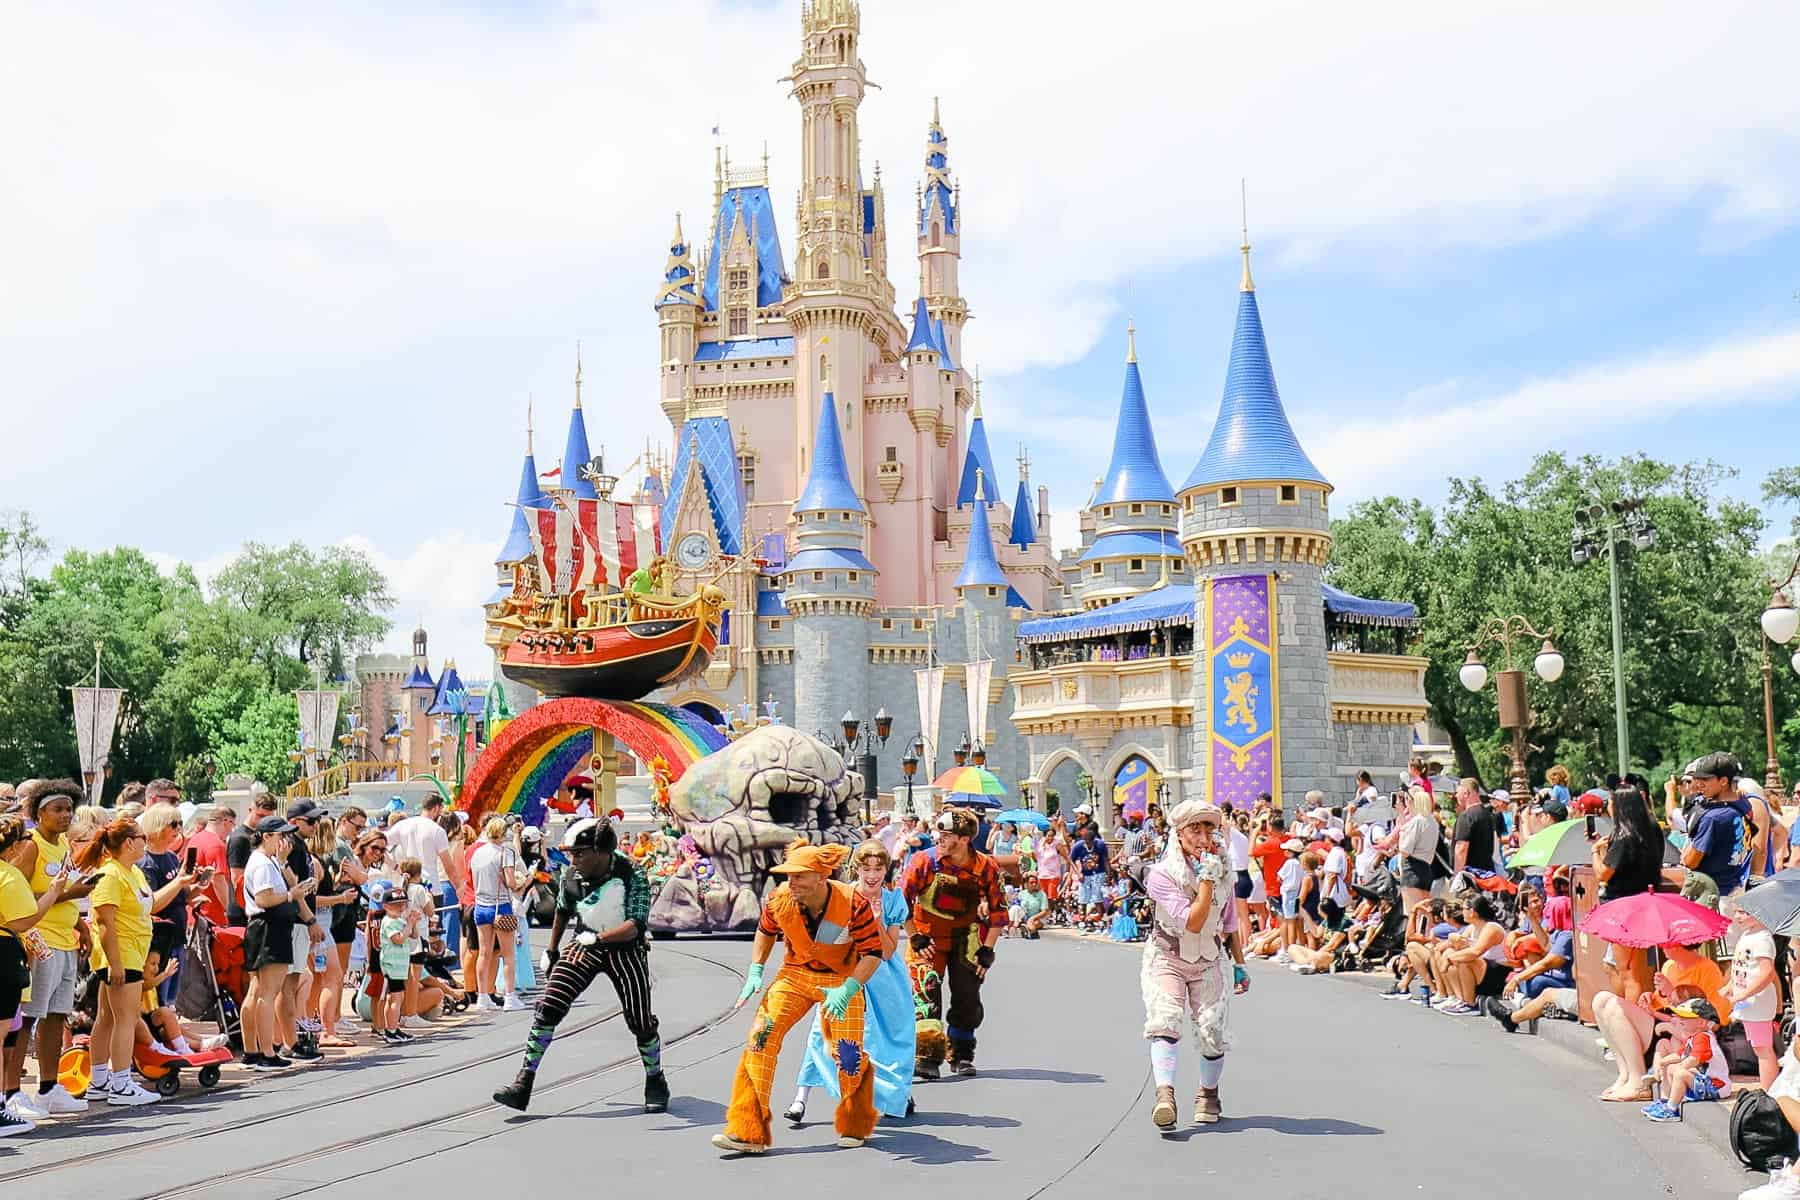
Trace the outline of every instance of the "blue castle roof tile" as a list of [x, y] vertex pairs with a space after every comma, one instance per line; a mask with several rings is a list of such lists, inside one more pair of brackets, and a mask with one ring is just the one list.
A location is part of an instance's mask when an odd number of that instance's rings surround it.
[[1179, 557], [1183, 553], [1178, 535], [1171, 531], [1152, 531], [1129, 530], [1099, 535], [1078, 560], [1083, 563], [1110, 557]]
[[695, 347], [694, 362], [713, 362], [743, 359], [791, 357], [795, 349], [795, 337], [789, 336], [704, 342]]
[[519, 488], [508, 537], [495, 562], [501, 564], [525, 561], [533, 557], [534, 549], [531, 540], [526, 509], [540, 505], [543, 501], [534, 455], [528, 451], [523, 463]]
[[706, 311], [716, 311], [719, 303], [719, 269], [740, 212], [754, 232], [758, 262], [757, 303], [760, 308], [779, 304], [783, 285], [788, 281], [770, 195], [766, 186], [729, 188], [722, 194], [714, 225], [714, 233], [707, 258], [702, 294]]
[[977, 489], [972, 501], [974, 508], [969, 540], [963, 565], [954, 585], [958, 589], [975, 586], [1008, 587], [1008, 582], [995, 556], [988, 520], [988, 508], [985, 496], [985, 487]]
[[834, 393], [827, 392], [821, 402], [810, 469], [806, 484], [793, 507], [794, 512], [839, 510], [844, 511], [867, 512], [850, 479], [836, 414]]
[[745, 503], [732, 432], [728, 417], [692, 417], [682, 425], [676, 458], [660, 517], [662, 530], [673, 530], [689, 473], [697, 469], [721, 553], [737, 556], [742, 550], [742, 528]]
[[806, 571], [831, 570], [857, 570], [874, 572], [876, 568], [859, 549], [840, 547], [813, 547], [799, 550], [783, 569], [783, 575]]
[[971, 422], [968, 445], [959, 485], [956, 507], [960, 509], [973, 502], [976, 489], [977, 469], [985, 479], [990, 481], [996, 478], [983, 419], [979, 414]]
[[1291, 480], [1330, 485], [1303, 450], [1287, 418], [1274, 377], [1254, 291], [1247, 287], [1239, 293], [1238, 311], [1222, 403], [1208, 444], [1182, 490], [1256, 480]]
[[1110, 464], [1094, 503], [1105, 504], [1136, 501], [1173, 502], [1175, 495], [1161, 462], [1150, 421], [1138, 363], [1133, 359], [1127, 362]]
[[1014, 504], [1010, 534], [1008, 542], [1022, 549], [1027, 549], [1037, 541], [1036, 525], [1026, 479], [1020, 478]]

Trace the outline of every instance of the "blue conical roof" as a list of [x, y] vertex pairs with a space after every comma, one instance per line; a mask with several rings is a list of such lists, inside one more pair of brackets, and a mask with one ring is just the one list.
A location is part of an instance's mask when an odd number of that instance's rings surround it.
[[1024, 549], [1034, 544], [1037, 539], [1036, 525], [1026, 479], [1022, 477], [1019, 482], [1013, 510], [1009, 543]]
[[528, 450], [525, 458], [510, 531], [506, 543], [494, 562], [501, 564], [520, 562], [530, 559], [534, 554], [526, 512], [526, 508], [542, 506], [543, 498], [533, 454]]
[[826, 392], [821, 403], [812, 460], [807, 482], [793, 508], [793, 512], [832, 510], [867, 512], [851, 482], [836, 416], [834, 393]]
[[438, 681], [433, 701], [427, 708], [427, 715], [458, 715], [466, 712], [467, 690], [453, 665], [447, 664]]
[[407, 680], [403, 686], [403, 690], [425, 689], [435, 691], [437, 685], [432, 679], [427, 668], [421, 664], [415, 664]]
[[1173, 502], [1174, 492], [1161, 464], [1150, 421], [1133, 339], [1126, 364], [1124, 384], [1117, 420], [1111, 460], [1106, 476], [1095, 498], [1095, 503], [1106, 504], [1133, 501]]
[[[581, 499], [596, 499], [597, 493], [592, 482], [582, 476], [582, 471], [590, 462], [591, 456], [583, 412], [580, 404], [578, 391], [576, 404], [571, 413], [570, 424], [561, 467], [560, 485]], [[579, 373], [576, 385], [579, 389]]]
[[988, 510], [982, 478], [978, 478], [972, 501], [974, 505], [969, 541], [964, 563], [954, 585], [958, 589], [974, 586], [1007, 586], [1007, 581], [1003, 571], [995, 556], [988, 521]]
[[1240, 292], [1236, 324], [1222, 402], [1209, 443], [1182, 489], [1259, 480], [1294, 480], [1331, 486], [1302, 448], [1288, 420], [1274, 378], [1254, 290], [1250, 286], [1246, 264], [1245, 285]]
[[984, 422], [977, 405], [976, 414], [971, 422], [969, 440], [959, 486], [956, 506], [960, 509], [974, 500], [978, 470], [988, 481], [996, 478], [984, 426]]

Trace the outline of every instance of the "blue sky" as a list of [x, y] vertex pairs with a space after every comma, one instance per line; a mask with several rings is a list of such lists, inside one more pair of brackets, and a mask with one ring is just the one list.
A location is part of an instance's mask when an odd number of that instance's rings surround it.
[[[1247, 183], [1256, 280], [1278, 379], [1298, 432], [1346, 501], [1393, 491], [1438, 500], [1453, 472], [1505, 479], [1543, 448], [1727, 461], [1746, 500], [1769, 469], [1800, 460], [1800, 93], [1790, 85], [1800, 10], [1781, 4], [1514, 5], [1482, 12], [1423, 3], [1334, 10], [1292, 1], [1232, 10], [1146, 0], [1118, 17], [1086, 5], [864, 0], [862, 57], [878, 84], [861, 110], [865, 171], [882, 164], [893, 230], [889, 268], [905, 305], [917, 275], [904, 228], [935, 94], [963, 190], [967, 363], [981, 366], [996, 457], [1026, 440], [1067, 544], [1076, 506], [1105, 464], [1130, 313], [1167, 472], [1179, 483], [1197, 458], [1219, 400], [1238, 285], [1239, 179]], [[798, 3], [315, 7], [303, 19], [228, 6], [28, 10], [15, 28], [37, 50], [0, 79], [0, 104], [27, 114], [0, 169], [0, 223], [13, 237], [0, 297], [0, 409], [13, 445], [0, 508], [30, 507], [59, 548], [128, 543], [208, 569], [249, 538], [362, 545], [391, 576], [397, 595], [395, 647], [422, 616], [437, 648], [483, 665], [479, 611], [517, 477], [527, 395], [535, 395], [546, 460], [561, 443], [577, 339], [584, 343], [590, 424], [620, 462], [669, 432], [656, 407], [654, 292], [676, 209], [696, 240], [708, 221], [715, 122], [740, 166], [768, 149], [778, 213], [795, 188], [797, 112], [777, 82], [797, 51]]]

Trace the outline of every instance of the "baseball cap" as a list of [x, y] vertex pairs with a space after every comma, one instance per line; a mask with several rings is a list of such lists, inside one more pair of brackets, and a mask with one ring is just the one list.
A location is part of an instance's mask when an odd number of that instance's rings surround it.
[[305, 820], [316, 821], [325, 815], [324, 809], [313, 801], [309, 799], [300, 799], [289, 805], [286, 814], [287, 820]]
[[1726, 752], [1713, 752], [1695, 761], [1690, 772], [1695, 779], [1721, 778], [1726, 779], [1734, 779], [1743, 773], [1736, 756]]
[[1690, 1019], [1697, 1019], [1716, 1024], [1718, 1020], [1718, 1014], [1712, 1003], [1703, 997], [1697, 997], [1678, 1004], [1671, 1010], [1674, 1015]]
[[407, 900], [406, 892], [399, 888], [389, 888], [381, 894], [381, 903], [384, 905], [397, 903], [404, 904]]
[[1291, 851], [1296, 852], [1305, 850], [1305, 844], [1300, 838], [1290, 838], [1281, 844], [1281, 848], [1285, 851]]
[[1345, 832], [1341, 829], [1335, 827], [1324, 831], [1324, 837], [1335, 842], [1341, 842], [1346, 837]]
[[276, 816], [268, 816], [258, 821], [254, 827], [256, 833], [260, 835], [297, 832], [296, 827], [282, 817]]

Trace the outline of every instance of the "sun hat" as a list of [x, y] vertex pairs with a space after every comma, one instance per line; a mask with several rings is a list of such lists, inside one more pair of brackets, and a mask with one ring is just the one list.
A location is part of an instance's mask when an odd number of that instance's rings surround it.
[[773, 874], [815, 873], [829, 876], [835, 875], [849, 856], [849, 848], [840, 844], [814, 845], [803, 838], [789, 844], [784, 861], [768, 869]]

